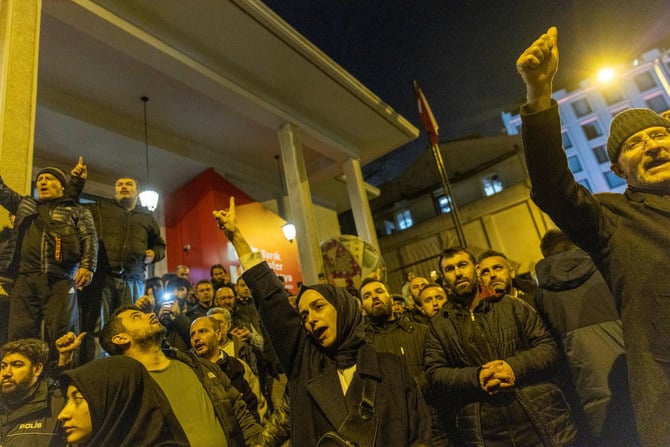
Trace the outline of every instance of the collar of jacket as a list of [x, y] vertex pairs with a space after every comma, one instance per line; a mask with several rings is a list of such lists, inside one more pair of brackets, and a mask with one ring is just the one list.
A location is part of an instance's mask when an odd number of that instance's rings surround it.
[[[470, 316], [470, 310], [457, 301], [449, 300], [443, 307], [441, 311], [446, 318], [449, 314]], [[497, 297], [489, 297], [485, 299], [482, 299], [472, 313], [486, 313], [492, 309], [494, 305], [500, 301], [504, 295]]]
[[625, 195], [630, 201], [642, 203], [647, 207], [661, 212], [670, 214], [670, 196], [657, 194], [636, 189], [629, 187], [624, 193]]
[[366, 316], [365, 318], [366, 324], [366, 329], [373, 331], [386, 331], [394, 329], [398, 327], [409, 333], [413, 332], [415, 328], [411, 321], [407, 318], [400, 316], [393, 320], [381, 322], [379, 322]]

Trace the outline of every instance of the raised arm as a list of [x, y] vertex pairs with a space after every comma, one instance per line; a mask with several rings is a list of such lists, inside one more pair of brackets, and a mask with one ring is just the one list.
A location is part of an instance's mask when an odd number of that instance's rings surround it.
[[551, 107], [551, 99], [553, 79], [557, 71], [559, 57], [557, 41], [557, 28], [551, 27], [541, 36], [528, 47], [519, 57], [516, 63], [517, 69], [526, 85], [527, 91], [527, 108], [530, 113], [538, 112], [547, 109]]
[[229, 209], [212, 212], [219, 226], [223, 230], [235, 249], [245, 271], [243, 276], [250, 289], [264, 326], [269, 335], [270, 341], [285, 372], [290, 375], [293, 365], [306, 341], [306, 336], [298, 315], [288, 302], [288, 294], [275, 274], [257, 253], [253, 253], [250, 246], [243, 236], [237, 224], [234, 198], [230, 198]]

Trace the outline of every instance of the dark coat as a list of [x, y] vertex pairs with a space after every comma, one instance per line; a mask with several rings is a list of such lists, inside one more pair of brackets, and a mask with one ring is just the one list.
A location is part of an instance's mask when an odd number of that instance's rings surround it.
[[[247, 270], [243, 276], [251, 291], [280, 362], [289, 377], [289, 388], [291, 392], [291, 426], [292, 446], [314, 446], [325, 432], [337, 430], [347, 417], [350, 407], [359, 405], [365, 376], [378, 382], [376, 395], [375, 414], [379, 422], [376, 447], [394, 447], [429, 444], [431, 436], [430, 427], [430, 417], [418, 387], [405, 365], [399, 357], [386, 353], [377, 353], [369, 344], [363, 344], [358, 350], [355, 373], [346, 396], [343, 395], [335, 363], [313, 345], [301, 323], [298, 315], [288, 302], [288, 295], [272, 270], [263, 262]], [[324, 366], [322, 372], [303, 384], [299, 379], [303, 361], [321, 362]], [[311, 404], [308, 409], [296, 404], [297, 391], [306, 393]]]
[[368, 342], [374, 347], [377, 352], [389, 352], [400, 356], [406, 363], [412, 375], [419, 385], [424, 394], [428, 388], [428, 381], [424, 367], [425, 355], [425, 343], [429, 330], [427, 325], [410, 321], [405, 318], [398, 318], [393, 321], [379, 324], [370, 319], [366, 319], [365, 331]]
[[145, 276], [145, 266], [146, 250], [151, 249], [156, 253], [153, 263], [164, 259], [166, 243], [161, 236], [159, 226], [150, 212], [138, 204], [133, 210], [129, 211], [117, 202], [108, 200], [102, 200], [95, 203], [83, 205], [90, 210], [93, 217], [100, 242], [100, 258], [99, 265], [100, 273], [116, 273], [126, 279], [135, 280], [143, 280]]
[[573, 402], [579, 409], [591, 438], [599, 445], [629, 447], [637, 444], [636, 432], [630, 399], [622, 327], [613, 297], [591, 258], [583, 250], [575, 249], [541, 259], [536, 266], [538, 285], [536, 292], [536, 307], [561, 348], [567, 361], [572, 385], [578, 397], [578, 402]]
[[36, 270], [59, 277], [66, 277], [73, 278], [77, 267], [85, 268], [93, 272], [96, 270], [97, 260], [98, 241], [92, 217], [90, 212], [70, 198], [64, 197], [43, 203], [28, 196], [22, 196], [7, 186], [0, 176], [0, 204], [9, 211], [16, 215], [15, 227], [17, 232], [16, 244], [12, 256], [12, 264], [19, 258], [25, 232], [38, 214], [38, 206], [48, 206], [48, 219], [42, 234], [41, 241], [33, 241], [41, 246], [41, 258], [39, 266], [33, 266]]
[[[444, 306], [431, 320], [431, 331], [426, 343], [426, 366], [433, 390], [442, 404], [442, 414], [445, 426], [453, 430], [459, 445], [484, 446], [480, 408], [480, 403], [493, 401], [495, 397], [490, 396], [479, 387], [479, 367], [489, 361], [504, 360], [511, 366], [516, 378], [513, 390], [514, 396], [521, 404], [534, 427], [541, 435], [546, 446], [566, 446], [571, 444], [576, 435], [569, 408], [560, 389], [553, 380], [559, 356], [556, 345], [537, 313], [528, 305], [521, 300], [506, 295], [499, 298], [490, 298], [482, 301], [472, 313], [449, 301]], [[476, 346], [470, 341], [477, 337]]]
[[40, 379], [33, 394], [18, 408], [10, 408], [4, 402], [0, 401], [0, 444], [4, 447], [63, 447], [66, 443], [61, 427], [61, 423], [57, 420], [57, 416], [64, 405], [64, 400], [60, 389], [49, 386], [47, 379]]
[[550, 216], [568, 237], [590, 255], [609, 286], [620, 309], [629, 370], [630, 385], [638, 429], [643, 445], [668, 445], [670, 441], [670, 418], [658, 418], [658, 414], [667, 414], [670, 409], [670, 275], [663, 274], [670, 251], [670, 197], [629, 189], [623, 194], [592, 194], [576, 182], [568, 168], [566, 157], [562, 145], [561, 127], [557, 104], [553, 108], [529, 115], [522, 109], [524, 147], [528, 169], [532, 184], [531, 196], [537, 205]]

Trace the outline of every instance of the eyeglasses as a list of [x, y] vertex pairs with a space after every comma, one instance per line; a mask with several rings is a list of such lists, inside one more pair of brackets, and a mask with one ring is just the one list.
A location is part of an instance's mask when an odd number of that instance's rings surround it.
[[648, 139], [657, 142], [661, 141], [666, 138], [670, 137], [667, 129], [658, 129], [648, 132], [642, 132], [639, 134], [632, 137], [624, 143], [623, 147], [624, 151], [636, 150], [644, 148]]

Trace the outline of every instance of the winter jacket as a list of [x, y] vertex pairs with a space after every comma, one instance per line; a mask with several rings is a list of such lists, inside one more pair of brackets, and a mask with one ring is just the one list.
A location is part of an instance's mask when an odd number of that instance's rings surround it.
[[658, 414], [667, 414], [670, 409], [670, 275], [663, 274], [670, 249], [670, 197], [628, 188], [624, 194], [607, 193], [593, 194], [575, 181], [568, 167], [562, 144], [561, 124], [556, 102], [549, 109], [530, 115], [522, 108], [524, 151], [532, 184], [531, 197], [570, 239], [590, 255], [609, 286], [620, 309], [628, 364], [630, 385], [637, 425], [643, 446], [670, 446], [670, 418], [658, 418]]
[[557, 347], [550, 334], [535, 311], [521, 300], [506, 295], [501, 297], [483, 300], [472, 313], [449, 300], [431, 320], [431, 330], [426, 343], [426, 366], [433, 391], [437, 394], [436, 399], [442, 402], [441, 413], [445, 425], [456, 437], [456, 445], [481, 446], [485, 444], [482, 428], [480, 404], [484, 402], [496, 402], [496, 396], [490, 396], [479, 387], [479, 371], [482, 364], [495, 360], [505, 360], [511, 367], [515, 375], [514, 397], [519, 401], [535, 429], [539, 432], [546, 446], [566, 446], [571, 444], [576, 435], [569, 408], [560, 389], [553, 380], [555, 368], [559, 359]]
[[541, 259], [536, 266], [539, 287], [536, 290], [536, 307], [564, 353], [578, 402], [589, 436], [598, 446], [634, 446], [637, 442], [629, 393], [622, 327], [614, 300], [604, 280], [588, 255], [583, 250], [575, 249]]
[[5, 447], [63, 447], [67, 444], [61, 428], [61, 424], [56, 417], [65, 404], [61, 391], [56, 387], [51, 387], [46, 379], [40, 379], [34, 391], [19, 408], [11, 409], [0, 399], [0, 446]]
[[28, 196], [21, 196], [5, 184], [0, 176], [0, 204], [9, 211], [16, 215], [15, 227], [17, 231], [17, 238], [12, 258], [12, 263], [16, 262], [20, 256], [23, 239], [27, 229], [38, 216], [40, 206], [48, 206], [48, 219], [42, 232], [41, 241], [33, 241], [40, 246], [41, 256], [40, 265], [31, 266], [36, 270], [59, 277], [68, 277], [73, 278], [78, 267], [87, 269], [94, 272], [97, 264], [98, 241], [92, 217], [90, 212], [70, 198], [64, 197], [57, 199], [43, 202]]
[[370, 319], [366, 319], [365, 330], [367, 339], [377, 352], [389, 352], [398, 355], [405, 361], [423, 393], [428, 390], [428, 382], [424, 366], [424, 359], [425, 341], [429, 331], [429, 327], [423, 324], [410, 321], [405, 318], [398, 318], [393, 321], [380, 324]]
[[166, 244], [161, 236], [159, 226], [149, 211], [138, 204], [133, 210], [128, 210], [115, 201], [102, 200], [95, 203], [84, 205], [92, 213], [100, 243], [100, 271], [114, 273], [130, 280], [143, 280], [145, 276], [145, 266], [146, 250], [153, 250], [156, 255], [153, 262], [158, 262], [164, 258]]
[[213, 363], [189, 353], [167, 348], [164, 353], [171, 359], [183, 362], [192, 369], [202, 384], [212, 403], [216, 414], [221, 424], [228, 441], [228, 446], [233, 447], [244, 446], [251, 447], [262, 444], [261, 427], [256, 422], [255, 418], [248, 410], [240, 394], [232, 385], [230, 381], [217, 364]]

